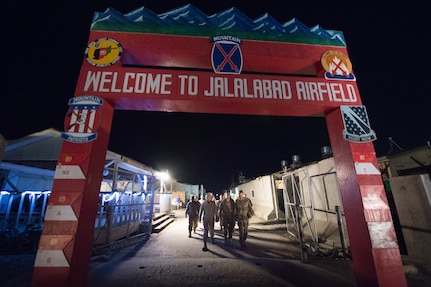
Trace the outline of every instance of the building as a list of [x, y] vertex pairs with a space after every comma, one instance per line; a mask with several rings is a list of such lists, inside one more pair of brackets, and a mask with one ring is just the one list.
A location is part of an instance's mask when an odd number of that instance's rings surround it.
[[[240, 184], [234, 189], [234, 194], [242, 189], [252, 201], [256, 216], [265, 220], [285, 220], [288, 233], [302, 242], [314, 251], [333, 249], [329, 252], [333, 255], [349, 256], [349, 241], [344, 214], [343, 206], [336, 176], [334, 162], [332, 156], [324, 156], [320, 161], [302, 164], [295, 155], [291, 165], [276, 173], [260, 176], [250, 181]], [[401, 255], [418, 264], [426, 274], [431, 272], [431, 250], [427, 247], [431, 241], [431, 149], [430, 144], [422, 147], [389, 155], [378, 159], [380, 170], [386, 188], [387, 202], [380, 203], [389, 206], [393, 220]]]
[[379, 158], [379, 162], [393, 218], [401, 253], [407, 255], [417, 261], [426, 268], [426, 272], [431, 273], [431, 251], [429, 247], [431, 239], [431, 147], [428, 141], [427, 145], [414, 149], [408, 150], [404, 150]]
[[[191, 194], [198, 193], [200, 186], [181, 183], [161, 172], [134, 160], [111, 151], [107, 151], [102, 181], [100, 186], [99, 205], [95, 223], [94, 245], [106, 244], [137, 233], [151, 233], [153, 220], [157, 215], [170, 214], [172, 194], [180, 192], [185, 196]], [[47, 129], [16, 140], [9, 141], [5, 147], [0, 166], [0, 235], [11, 240], [31, 228], [41, 232], [46, 214], [48, 199], [53, 185], [54, 177], [61, 177], [60, 170], [57, 163], [63, 141], [59, 131], [52, 129]], [[67, 172], [81, 173], [80, 169], [76, 168]], [[73, 217], [73, 212], [68, 211]]]

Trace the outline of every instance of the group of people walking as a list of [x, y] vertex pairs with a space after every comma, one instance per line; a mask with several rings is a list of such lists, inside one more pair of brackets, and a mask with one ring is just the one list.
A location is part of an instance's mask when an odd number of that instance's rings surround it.
[[195, 234], [198, 223], [198, 221], [203, 223], [204, 231], [203, 238], [204, 244], [203, 251], [208, 251], [207, 245], [208, 235], [214, 244], [214, 233], [215, 222], [220, 222], [220, 225], [223, 231], [225, 245], [231, 245], [231, 242], [236, 222], [238, 225], [240, 247], [245, 249], [245, 244], [248, 234], [248, 228], [249, 220], [254, 214], [251, 200], [249, 200], [241, 189], [238, 197], [235, 202], [231, 197], [229, 190], [222, 196], [217, 204], [212, 193], [208, 192], [206, 195], [206, 200], [201, 203], [197, 200], [195, 196], [192, 196], [191, 201], [187, 203], [185, 214], [189, 217], [189, 226], [188, 224], [189, 237], [192, 237], [192, 230]]

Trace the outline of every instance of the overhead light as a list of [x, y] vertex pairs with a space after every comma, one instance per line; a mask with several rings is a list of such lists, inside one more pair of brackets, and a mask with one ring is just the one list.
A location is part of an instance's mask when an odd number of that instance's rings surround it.
[[164, 172], [157, 172], [155, 173], [156, 177], [160, 178], [162, 180], [166, 181], [170, 179], [170, 177], [168, 171]]

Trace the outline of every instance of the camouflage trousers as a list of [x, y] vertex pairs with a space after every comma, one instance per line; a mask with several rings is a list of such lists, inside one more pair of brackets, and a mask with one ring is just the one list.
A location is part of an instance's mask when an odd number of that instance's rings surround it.
[[248, 218], [244, 218], [242, 219], [238, 219], [239, 235], [239, 239], [242, 245], [244, 243], [247, 238], [248, 234], [248, 230], [249, 220]]
[[[233, 231], [235, 226], [235, 221], [233, 218], [229, 218], [225, 217], [227, 218], [223, 218], [223, 225], [224, 238], [232, 238]], [[222, 218], [219, 219], [222, 220]]]
[[196, 232], [196, 229], [198, 225], [198, 217], [197, 215], [195, 216], [189, 216], [189, 223], [188, 228], [190, 234], [192, 230], [195, 232]]

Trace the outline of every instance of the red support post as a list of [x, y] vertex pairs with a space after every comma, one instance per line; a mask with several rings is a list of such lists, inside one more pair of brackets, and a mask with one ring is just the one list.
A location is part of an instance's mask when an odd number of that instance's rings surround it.
[[368, 287], [372, 286], [389, 287], [396, 286], [400, 287], [407, 286], [406, 280], [394, 228], [373, 144], [372, 142], [356, 143], [344, 139], [342, 132], [344, 128], [341, 109], [337, 108], [326, 116], [326, 120], [334, 158], [337, 176], [343, 204], [349, 238], [354, 269], [358, 287]]
[[101, 108], [101, 118], [97, 133], [97, 138], [91, 142], [83, 143], [72, 143], [64, 140], [55, 173], [53, 188], [48, 203], [44, 226], [36, 256], [32, 281], [32, 286], [86, 286], [87, 274], [93, 241], [94, 225], [99, 198], [100, 189], [114, 110], [110, 104], [105, 101]]

